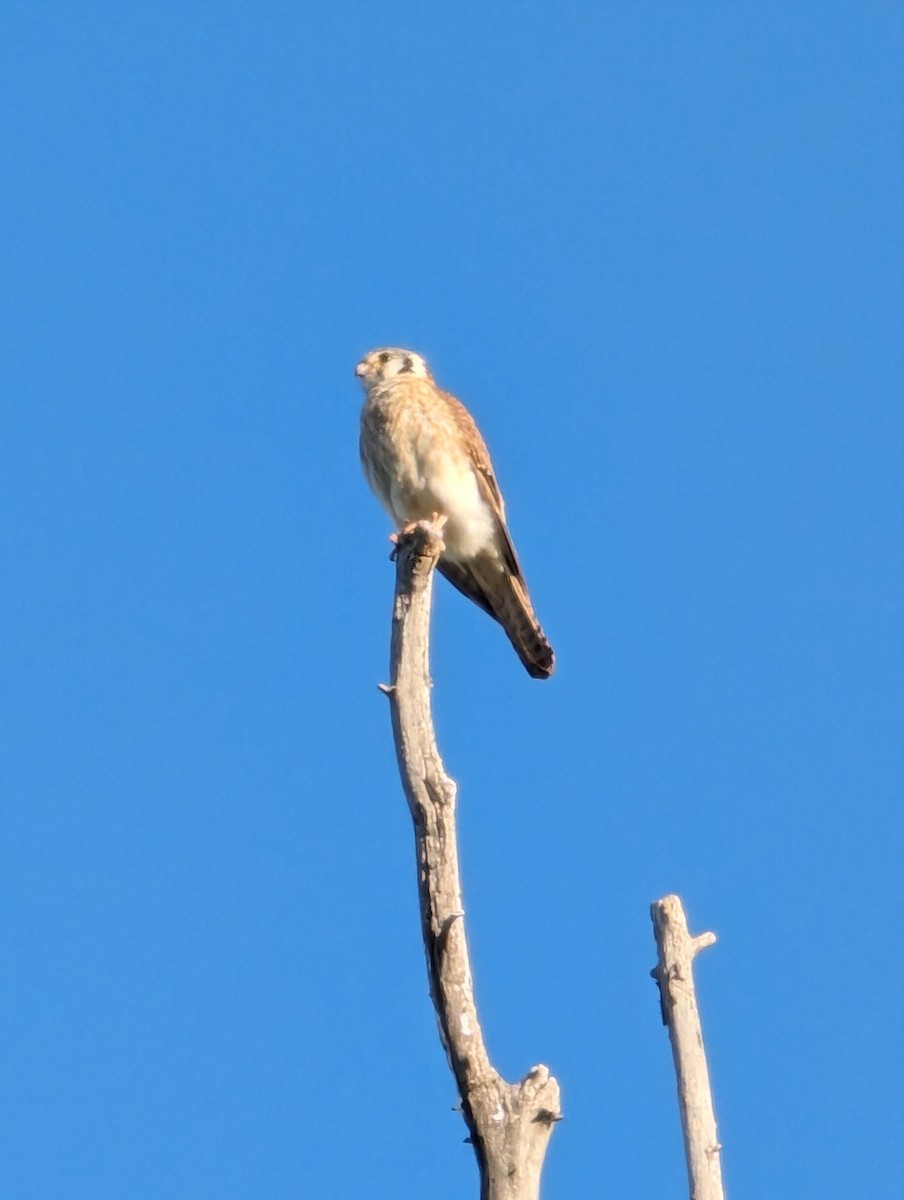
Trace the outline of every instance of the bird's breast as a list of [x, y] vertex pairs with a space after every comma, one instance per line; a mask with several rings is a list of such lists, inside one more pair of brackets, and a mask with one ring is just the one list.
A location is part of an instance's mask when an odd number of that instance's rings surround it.
[[368, 399], [362, 418], [362, 456], [371, 486], [400, 529], [407, 523], [440, 514], [448, 518], [444, 533], [445, 556], [458, 561], [495, 550], [496, 532], [494, 515], [482, 497], [479, 480], [467, 448], [462, 442], [459, 429], [437, 397], [415, 394], [407, 397], [391, 396]]

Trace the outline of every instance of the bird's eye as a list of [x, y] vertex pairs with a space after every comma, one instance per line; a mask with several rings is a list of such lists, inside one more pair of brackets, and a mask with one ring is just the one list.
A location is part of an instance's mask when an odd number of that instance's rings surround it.
[[386, 364], [389, 360], [390, 356], [388, 352], [382, 352], [379, 356], [379, 360], [380, 364]]
[[406, 356], [403, 363], [402, 369], [402, 373], [407, 373], [413, 371], [413, 360], [410, 356]]

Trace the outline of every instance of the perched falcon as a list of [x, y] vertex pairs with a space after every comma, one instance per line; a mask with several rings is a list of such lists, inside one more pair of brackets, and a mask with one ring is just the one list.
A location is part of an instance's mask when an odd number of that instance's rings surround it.
[[526, 669], [535, 678], [549, 678], [554, 668], [554, 653], [536, 618], [505, 520], [504, 505], [485, 444], [469, 411], [454, 397], [437, 386], [422, 356], [402, 348], [371, 350], [355, 368], [367, 394], [361, 416], [360, 453], [368, 483], [400, 531], [412, 523], [438, 515], [447, 517], [443, 535], [445, 549], [437, 568], [455, 587], [500, 622]]

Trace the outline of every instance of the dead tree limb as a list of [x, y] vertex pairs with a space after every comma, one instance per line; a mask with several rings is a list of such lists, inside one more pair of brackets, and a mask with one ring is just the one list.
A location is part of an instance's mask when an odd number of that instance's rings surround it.
[[544, 1065], [534, 1066], [519, 1084], [508, 1084], [491, 1064], [478, 1020], [464, 920], [457, 847], [455, 783], [446, 775], [435, 740], [430, 701], [429, 632], [434, 567], [443, 548], [440, 526], [421, 521], [412, 531], [399, 536], [396, 553], [397, 570], [391, 645], [391, 683], [383, 689], [389, 697], [399, 770], [414, 824], [421, 919], [431, 997], [436, 1011], [441, 1039], [460, 1094], [463, 1114], [477, 1158], [481, 1185], [481, 1200], [538, 1200], [542, 1165], [554, 1123], [561, 1118], [559, 1086]]
[[659, 987], [663, 1023], [668, 1027], [677, 1079], [678, 1094], [691, 1200], [724, 1200], [721, 1173], [721, 1146], [718, 1141], [712, 1095], [693, 978], [692, 960], [699, 952], [715, 943], [715, 935], [708, 932], [692, 938], [680, 898], [670, 895], [652, 904], [651, 911], [658, 954], [658, 965], [651, 973]]

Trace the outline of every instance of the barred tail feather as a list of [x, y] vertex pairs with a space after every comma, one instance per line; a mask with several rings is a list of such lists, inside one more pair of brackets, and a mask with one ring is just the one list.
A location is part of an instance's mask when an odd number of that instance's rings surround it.
[[546, 679], [552, 674], [554, 667], [554, 653], [551, 645], [545, 636], [533, 610], [527, 591], [520, 579], [510, 575], [506, 580], [506, 585], [495, 599], [494, 614], [501, 624], [526, 670], [534, 678]]
[[551, 676], [554, 666], [554, 653], [538, 622], [522, 578], [507, 569], [501, 569], [497, 560], [477, 557], [466, 562], [457, 562], [445, 559], [439, 561], [438, 570], [460, 591], [501, 624], [525, 668], [532, 677], [543, 679]]

